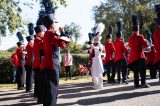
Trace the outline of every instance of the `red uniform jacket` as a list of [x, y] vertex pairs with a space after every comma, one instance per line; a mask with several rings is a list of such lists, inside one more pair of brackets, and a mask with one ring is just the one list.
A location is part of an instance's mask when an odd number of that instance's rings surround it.
[[143, 36], [144, 35], [140, 35], [136, 33], [133, 33], [129, 39], [128, 43], [130, 48], [130, 53], [129, 60], [128, 64], [129, 64], [137, 60], [137, 59], [144, 58], [145, 58], [145, 54], [144, 53], [143, 48], [148, 46], [146, 41]]
[[43, 59], [42, 62], [41, 67], [42, 69], [46, 68], [50, 69], [54, 69], [53, 62], [54, 61], [53, 58], [53, 46], [65, 48], [63, 47], [66, 47], [66, 42], [62, 40], [59, 39], [59, 35], [58, 37], [56, 33], [55, 33], [50, 29], [49, 29], [45, 32], [43, 40], [44, 54], [45, 54]]
[[34, 41], [33, 50], [34, 55], [33, 68], [35, 69], [36, 68], [40, 68], [40, 50], [43, 50], [43, 38], [42, 38], [38, 36], [37, 36]]
[[114, 42], [115, 52], [115, 62], [121, 59], [127, 58], [126, 59], [128, 58], [126, 57], [127, 55], [127, 49], [125, 45], [124, 46], [124, 42], [121, 38], [117, 38]]
[[16, 51], [17, 56], [18, 60], [18, 66], [22, 66], [22, 57], [26, 55], [22, 52], [24, 52], [24, 48], [17, 48]]
[[26, 46], [27, 55], [26, 53], [27, 58], [25, 64], [26, 65], [27, 65], [31, 66], [33, 62], [33, 44], [31, 43]]
[[113, 60], [113, 54], [115, 51], [114, 45], [113, 45], [112, 41], [108, 41], [110, 42], [106, 42], [105, 46], [105, 50], [106, 54], [105, 60], [103, 60], [103, 64], [106, 64], [109, 60]]
[[91, 46], [89, 47], [91, 48], [87, 48], [90, 50], [88, 50], [90, 61], [90, 65], [92, 65], [92, 57]]
[[147, 53], [146, 54], [146, 64], [150, 64], [149, 63], [153, 64], [154, 62], [155, 57], [156, 53], [154, 46], [152, 46], [151, 49], [151, 51]]
[[155, 49], [157, 53], [154, 60], [154, 63], [160, 62], [160, 27], [158, 27], [156, 31], [155, 31], [153, 35], [154, 45]]
[[15, 53], [11, 55], [11, 60], [13, 65], [17, 67], [18, 65], [18, 58], [16, 53]]

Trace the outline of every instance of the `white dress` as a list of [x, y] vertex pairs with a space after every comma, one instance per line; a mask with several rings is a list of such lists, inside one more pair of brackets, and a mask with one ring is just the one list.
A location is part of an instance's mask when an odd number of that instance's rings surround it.
[[[93, 47], [95, 54], [95, 55], [92, 59], [92, 66], [91, 71], [92, 77], [94, 84], [94, 88], [98, 89], [103, 88], [103, 76], [102, 75], [104, 71], [103, 66], [101, 55], [102, 54], [103, 46], [102, 44], [98, 44], [98, 45]], [[101, 48], [101, 52], [100, 50]]]

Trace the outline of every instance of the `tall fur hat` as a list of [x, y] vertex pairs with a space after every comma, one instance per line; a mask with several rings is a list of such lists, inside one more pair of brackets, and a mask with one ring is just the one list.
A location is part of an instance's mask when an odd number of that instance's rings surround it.
[[138, 31], [139, 29], [139, 23], [138, 16], [135, 14], [133, 14], [132, 17], [132, 31]]
[[113, 31], [112, 26], [109, 26], [108, 29], [108, 33], [106, 37], [108, 40], [108, 38], [112, 38], [112, 33]]

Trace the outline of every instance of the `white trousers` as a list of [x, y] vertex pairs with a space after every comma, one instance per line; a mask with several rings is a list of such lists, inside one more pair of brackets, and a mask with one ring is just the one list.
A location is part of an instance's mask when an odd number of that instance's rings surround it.
[[100, 74], [94, 75], [92, 73], [92, 77], [95, 89], [96, 88], [103, 88], [103, 78], [102, 73], [98, 73]]

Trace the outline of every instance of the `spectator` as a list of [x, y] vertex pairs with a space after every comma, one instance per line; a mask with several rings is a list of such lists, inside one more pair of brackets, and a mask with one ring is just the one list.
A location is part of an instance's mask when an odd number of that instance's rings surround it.
[[72, 62], [73, 60], [72, 55], [71, 55], [69, 50], [67, 50], [65, 55], [64, 58], [64, 62], [66, 74], [66, 81], [68, 78], [71, 79], [71, 70]]

